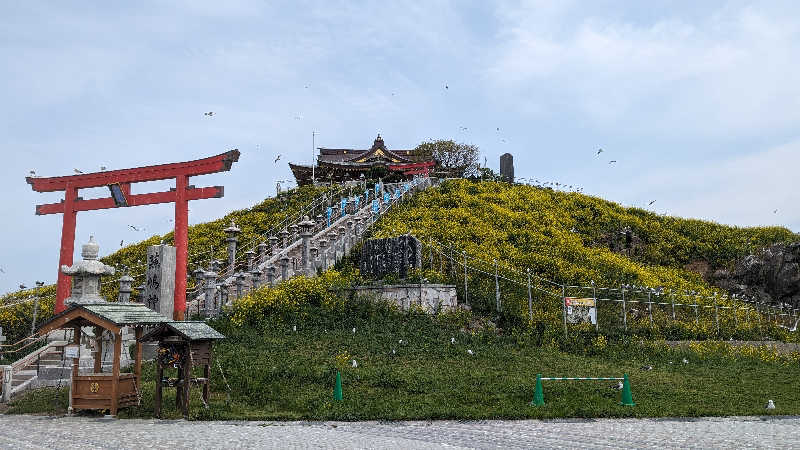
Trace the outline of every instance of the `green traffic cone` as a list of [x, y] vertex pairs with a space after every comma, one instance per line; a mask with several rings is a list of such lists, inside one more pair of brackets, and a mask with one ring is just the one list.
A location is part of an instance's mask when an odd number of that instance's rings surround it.
[[336, 378], [336, 379], [334, 391], [334, 400], [340, 401], [343, 399], [342, 388], [341, 376], [339, 371], [337, 369]]
[[632, 399], [632, 396], [629, 379], [627, 374], [624, 375], [623, 387], [621, 395], [621, 404], [625, 406], [636, 406]]
[[537, 374], [536, 384], [535, 387], [534, 398], [531, 404], [533, 406], [544, 406], [543, 391], [542, 382], [541, 378], [541, 374]]

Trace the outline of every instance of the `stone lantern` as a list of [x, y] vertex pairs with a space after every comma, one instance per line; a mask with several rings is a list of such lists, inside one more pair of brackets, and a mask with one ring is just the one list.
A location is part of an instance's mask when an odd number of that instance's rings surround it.
[[118, 303], [129, 303], [133, 289], [132, 288], [132, 284], [134, 280], [128, 273], [126, 268], [125, 271], [118, 281], [119, 281], [119, 286]]
[[252, 271], [254, 266], [255, 259], [256, 253], [254, 250], [249, 250], [245, 252], [244, 253], [247, 263], [247, 271]]
[[288, 245], [289, 232], [285, 229], [278, 233], [280, 235], [281, 245], [281, 246], [284, 250]]
[[265, 263], [267, 259], [267, 252], [268, 246], [265, 241], [264, 243], [262, 240], [262, 242], [258, 244], [257, 249], [258, 247], [258, 264], [259, 266]]
[[317, 271], [318, 266], [318, 260], [319, 248], [311, 246], [310, 251], [310, 262], [309, 269], [312, 273]]
[[229, 226], [223, 230], [227, 236], [226, 240], [228, 248], [228, 258], [229, 272], [231, 275], [234, 274], [235, 270], [236, 250], [238, 241], [238, 236], [241, 231], [235, 224], [232, 219]]
[[277, 253], [277, 244], [279, 240], [276, 236], [270, 236], [268, 240], [269, 240], [270, 246], [270, 255], [274, 257]]
[[61, 272], [72, 277], [72, 287], [71, 296], [65, 300], [65, 303], [107, 303], [100, 295], [100, 278], [104, 275], [113, 275], [116, 270], [112, 267], [104, 264], [97, 260], [99, 252], [99, 246], [95, 241], [93, 236], [91, 236], [88, 243], [83, 245], [81, 254], [83, 259], [71, 266], [61, 265]]

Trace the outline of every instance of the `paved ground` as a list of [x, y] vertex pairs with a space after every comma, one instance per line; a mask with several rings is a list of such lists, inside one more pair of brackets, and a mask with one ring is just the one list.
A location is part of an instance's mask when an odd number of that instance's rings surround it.
[[464, 422], [452, 421], [379, 423], [375, 422], [201, 422], [134, 420], [112, 420], [81, 418], [55, 418], [36, 416], [0, 416], [0, 449], [75, 448], [99, 449], [186, 448], [396, 448], [603, 448], [607, 447], [650, 448], [676, 447], [717, 448], [790, 448], [800, 446], [800, 417], [672, 419], [565, 420], [553, 421], [486, 421]]

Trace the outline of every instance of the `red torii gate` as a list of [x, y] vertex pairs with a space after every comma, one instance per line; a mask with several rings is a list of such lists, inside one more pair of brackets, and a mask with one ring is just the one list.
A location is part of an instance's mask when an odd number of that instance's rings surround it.
[[[43, 178], [37, 177], [25, 177], [35, 192], [46, 192], [65, 191], [65, 198], [61, 202], [36, 206], [36, 215], [63, 213], [63, 218], [59, 267], [73, 264], [76, 217], [77, 212], [122, 207], [166, 203], [175, 203], [174, 242], [176, 249], [176, 265], [173, 320], [184, 320], [187, 275], [188, 201], [210, 198], [220, 198], [224, 196], [224, 186], [197, 188], [188, 184], [189, 177], [228, 171], [241, 154], [237, 149], [200, 160], [67, 176]], [[172, 179], [176, 179], [176, 188], [169, 191], [143, 194], [131, 194], [131, 183]], [[69, 295], [69, 278], [58, 270], [56, 306], [54, 312], [58, 314], [65, 309], [64, 301]], [[78, 197], [78, 189], [108, 186], [111, 192], [111, 197], [87, 200]]]

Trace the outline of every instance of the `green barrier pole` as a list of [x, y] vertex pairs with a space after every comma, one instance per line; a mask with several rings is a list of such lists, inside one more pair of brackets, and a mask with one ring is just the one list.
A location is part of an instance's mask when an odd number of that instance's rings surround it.
[[339, 371], [337, 371], [336, 375], [336, 379], [334, 391], [334, 400], [340, 401], [343, 399], [342, 388], [341, 376]]
[[632, 399], [632, 396], [629, 379], [627, 374], [624, 375], [623, 387], [621, 397], [621, 404], [625, 406], [636, 406]]
[[537, 374], [534, 396], [533, 403], [532, 401], [532, 406], [544, 406], [543, 391], [542, 382], [541, 378], [541, 374]]

